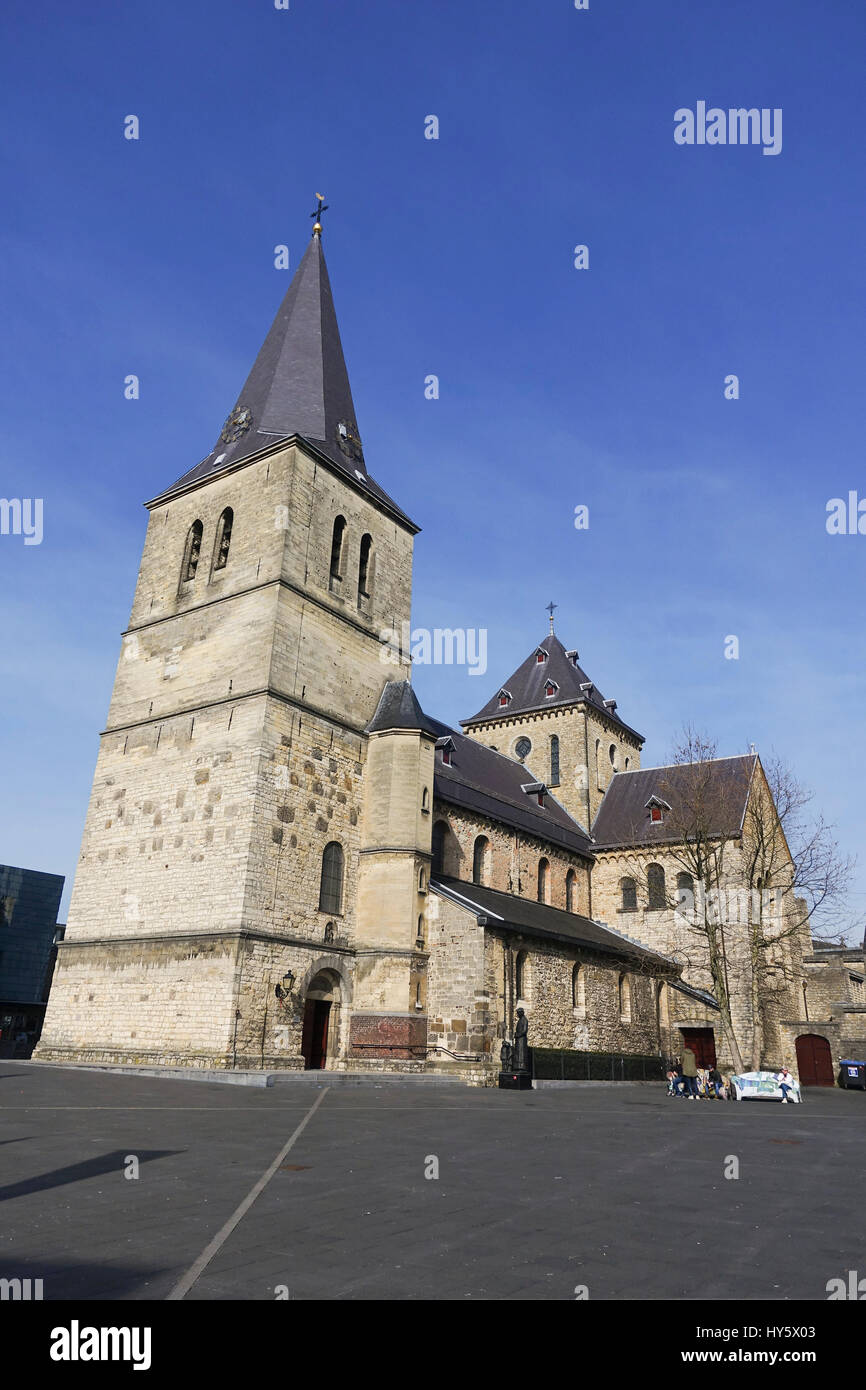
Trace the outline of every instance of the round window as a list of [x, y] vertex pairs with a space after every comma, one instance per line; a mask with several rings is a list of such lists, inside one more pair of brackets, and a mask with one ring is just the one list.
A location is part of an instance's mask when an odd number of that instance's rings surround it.
[[515, 746], [516, 756], [521, 760], [526, 758], [531, 751], [531, 741], [525, 737], [521, 737], [517, 742]]

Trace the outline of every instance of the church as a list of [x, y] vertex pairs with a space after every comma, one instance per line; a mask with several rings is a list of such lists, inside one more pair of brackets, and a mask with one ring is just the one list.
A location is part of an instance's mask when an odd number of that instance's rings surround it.
[[[701, 1063], [797, 1065], [831, 1085], [834, 1061], [866, 1047], [863, 950], [819, 951], [806, 919], [774, 940], [759, 979], [745, 945], [727, 946], [725, 998], [719, 1000], [702, 942], [677, 908], [691, 891], [680, 845], [688, 769], [641, 767], [642, 736], [590, 679], [578, 651], [549, 630], [477, 713], [456, 730], [425, 712], [412, 690], [410, 652], [383, 654], [382, 634], [409, 632], [415, 523], [370, 475], [362, 447], [318, 223], [249, 375], [209, 454], [151, 501], [143, 555], [97, 762], [71, 905], [37, 1056], [42, 1060], [193, 1067], [435, 1072], [495, 1085], [502, 1042], [513, 1038], [517, 1008], [524, 1008], [537, 1056], [611, 1059], [645, 1065], [692, 1047]], [[743, 844], [748, 808], [767, 791], [759, 759], [755, 756], [716, 760], [705, 781], [711, 837], [727, 846], [730, 882], [745, 882]]]

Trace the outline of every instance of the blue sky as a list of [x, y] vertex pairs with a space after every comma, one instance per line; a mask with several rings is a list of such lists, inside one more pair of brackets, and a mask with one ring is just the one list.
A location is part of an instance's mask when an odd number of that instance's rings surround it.
[[[685, 720], [714, 735], [721, 753], [776, 752], [793, 765], [851, 855], [864, 841], [863, 536], [828, 536], [826, 501], [865, 488], [864, 439], [862, 63], [866, 10], [845, 0], [734, 0], [722, 5], [593, 0], [585, 13], [568, 1], [292, 0], [287, 12], [264, 0], [150, 0], [146, 6], [6, 2], [2, 67], [2, 411], [0, 496], [44, 498], [43, 544], [0, 535], [3, 711], [0, 861], [66, 874], [71, 882], [122, 630], [127, 623], [147, 516], [141, 505], [209, 452], [289, 281], [273, 264], [273, 246], [286, 242], [295, 267], [308, 241], [314, 189], [327, 193], [325, 246], [369, 470], [418, 522], [413, 617], [416, 626], [487, 628], [489, 672], [480, 678], [454, 667], [418, 667], [414, 681], [424, 705], [451, 722], [476, 711], [547, 630], [546, 602], [557, 601], [557, 631], [625, 719], [646, 734], [645, 764], [662, 763]], [[783, 150], [676, 145], [675, 110], [707, 105], [783, 109]], [[140, 117], [141, 140], [123, 139], [124, 116]], [[141, 399], [124, 400], [126, 374], [141, 377]], [[589, 246], [589, 270], [573, 269], [574, 245]], [[740, 400], [724, 400], [727, 374], [739, 375]], [[740, 637], [739, 661], [724, 660], [726, 635]], [[574, 529], [575, 505], [590, 507], [589, 530]], [[440, 377], [440, 400], [425, 400], [424, 378]], [[866, 909], [866, 858], [853, 902]], [[423, 138], [429, 114], [440, 118], [439, 140]]]

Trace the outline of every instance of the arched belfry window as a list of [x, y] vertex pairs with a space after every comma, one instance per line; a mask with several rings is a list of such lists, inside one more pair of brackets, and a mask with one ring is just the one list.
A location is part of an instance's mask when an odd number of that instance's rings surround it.
[[342, 912], [344, 865], [344, 854], [342, 846], [339, 842], [329, 842], [323, 851], [320, 888], [319, 910], [336, 916]]
[[232, 535], [233, 521], [233, 511], [230, 507], [223, 511], [218, 524], [215, 544], [213, 570], [223, 570], [227, 564]]
[[537, 901], [541, 903], [545, 903], [549, 901], [549, 888], [550, 868], [549, 861], [545, 858], [541, 858], [538, 865], [537, 888]]
[[199, 520], [195, 520], [191, 526], [188, 533], [185, 547], [181, 578], [181, 582], [186, 582], [194, 580], [199, 560], [203, 533], [203, 523]]
[[373, 571], [373, 546], [372, 537], [368, 534], [364, 534], [361, 540], [359, 556], [358, 591], [358, 598], [359, 606], [369, 601], [372, 589]]
[[566, 910], [570, 912], [576, 912], [576, 896], [577, 876], [574, 869], [569, 869], [566, 878]]
[[338, 515], [335, 519], [333, 527], [329, 575], [332, 588], [342, 580], [344, 542], [347, 523], [343, 515]]
[[550, 773], [549, 782], [551, 786], [559, 785], [560, 779], [560, 754], [559, 737], [556, 735], [551, 735], [550, 740]]

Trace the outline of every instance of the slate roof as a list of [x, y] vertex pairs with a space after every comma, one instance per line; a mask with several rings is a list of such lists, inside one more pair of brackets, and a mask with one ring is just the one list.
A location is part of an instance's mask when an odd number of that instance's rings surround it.
[[431, 879], [429, 888], [477, 915], [486, 917], [491, 925], [527, 934], [554, 939], [592, 948], [628, 961], [650, 965], [666, 974], [672, 974], [679, 969], [676, 963], [633, 940], [584, 916], [559, 909], [532, 900], [449, 877], [437, 875]]
[[440, 737], [450, 736], [454, 745], [451, 764], [446, 766], [437, 753], [434, 782], [435, 797], [560, 845], [576, 853], [591, 857], [593, 847], [589, 836], [550, 792], [546, 793], [544, 806], [539, 805], [536, 797], [524, 790], [524, 786], [533, 785], [532, 775], [525, 765], [481, 744], [444, 724], [430, 720], [438, 728]]
[[369, 733], [395, 729], [418, 730], [438, 739], [441, 727], [439, 722], [431, 719], [424, 714], [408, 680], [388, 682], [384, 688], [375, 713], [365, 731]]
[[[709, 817], [709, 833], [726, 838], [740, 834], [757, 756], [750, 754], [700, 763], [643, 769], [617, 773], [608, 787], [592, 827], [593, 838], [597, 849], [662, 843], [673, 843], [682, 838], [682, 828], [689, 823], [688, 804], [699, 798]], [[668, 803], [672, 809], [662, 822], [652, 824], [645, 804], [654, 796]]]
[[315, 234], [300, 262], [252, 368], [211, 452], [156, 500], [161, 501], [179, 489], [208, 478], [296, 436], [307, 442], [359, 488], [406, 522], [410, 520], [367, 473], [320, 234]]
[[[586, 701], [643, 744], [644, 737], [626, 724], [613, 710], [605, 708], [604, 698], [581, 667], [569, 657], [561, 641], [553, 634], [547, 634], [510, 678], [503, 683], [489, 701], [473, 717], [460, 721], [466, 729], [477, 723], [498, 719], [512, 720], [518, 714], [554, 708]], [[499, 689], [506, 689], [512, 697], [507, 707], [499, 708]], [[546, 697], [543, 690], [548, 681], [554, 681], [559, 687], [554, 697]], [[536, 653], [540, 648], [548, 653], [548, 660], [537, 662]]]

